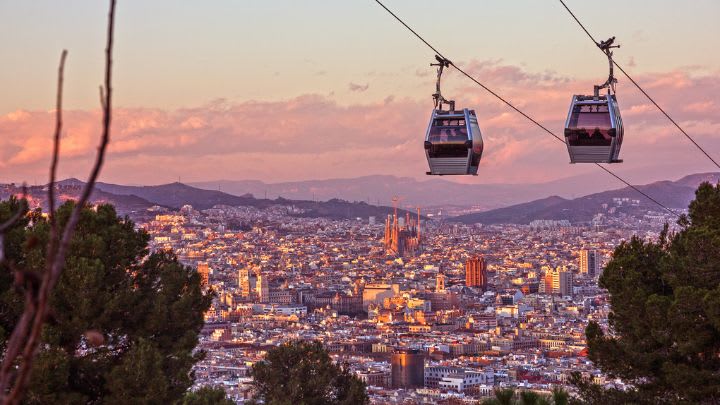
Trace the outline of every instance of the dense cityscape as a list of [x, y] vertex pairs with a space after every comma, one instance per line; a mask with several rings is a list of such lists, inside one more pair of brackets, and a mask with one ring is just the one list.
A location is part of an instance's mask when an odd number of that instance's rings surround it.
[[607, 297], [596, 283], [615, 246], [634, 235], [655, 239], [669, 217], [649, 210], [643, 218], [625, 216], [618, 208], [639, 203], [635, 200], [617, 198], [603, 205], [591, 223], [576, 226], [565, 220], [536, 220], [527, 225], [466, 225], [428, 219], [422, 213], [341, 220], [302, 217], [302, 209], [280, 205], [263, 210], [249, 207], [216, 206], [199, 212], [188, 205], [176, 212], [153, 206], [148, 220], [138, 224], [150, 234], [152, 249], [172, 249], [183, 263], [197, 268], [206, 287], [217, 294], [207, 314], [199, 349], [206, 351], [206, 358], [195, 366], [196, 387], [208, 385], [224, 388], [230, 398], [240, 404], [253, 397], [251, 367], [273, 347], [293, 339], [320, 341], [336, 361], [347, 365], [365, 383], [372, 403], [434, 403], [450, 397], [470, 403], [490, 396], [497, 387], [513, 387], [541, 392], [567, 384], [570, 372], [578, 372], [598, 384], [622, 387], [622, 382], [606, 377], [588, 360], [584, 329], [590, 319], [606, 325], [609, 308]]

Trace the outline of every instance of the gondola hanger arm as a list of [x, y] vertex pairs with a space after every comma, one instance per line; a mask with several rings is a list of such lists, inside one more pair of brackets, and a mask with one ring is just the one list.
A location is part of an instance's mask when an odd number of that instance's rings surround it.
[[441, 89], [441, 78], [444, 68], [448, 68], [449, 66], [453, 65], [451, 61], [445, 58], [435, 54], [435, 58], [438, 63], [431, 63], [430, 66], [438, 66], [437, 72], [436, 91], [432, 96], [434, 101], [435, 109], [442, 110], [444, 104], [448, 104], [451, 111], [455, 110], [455, 100], [447, 100], [442, 96]]
[[615, 35], [607, 40], [599, 42], [596, 42], [596, 44], [606, 55], [608, 59], [609, 67], [609, 75], [607, 81], [601, 85], [594, 85], [594, 95], [595, 99], [599, 98], [599, 92], [601, 89], [608, 88], [614, 93], [615, 91], [615, 83], [617, 83], [617, 80], [614, 76], [614, 63], [612, 57], [614, 53], [610, 50], [613, 48], [620, 48], [620, 45], [614, 45]]

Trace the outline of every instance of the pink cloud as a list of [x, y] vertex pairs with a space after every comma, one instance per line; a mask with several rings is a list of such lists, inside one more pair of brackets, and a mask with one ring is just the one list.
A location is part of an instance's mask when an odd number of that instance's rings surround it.
[[[428, 101], [397, 98], [389, 95], [381, 102], [344, 105], [321, 95], [304, 95], [287, 100], [232, 103], [222, 100], [195, 107], [173, 110], [142, 108], [116, 108], [109, 154], [103, 177], [107, 181], [150, 183], [174, 181], [179, 175], [185, 180], [233, 179], [255, 178], [272, 181], [357, 176], [380, 173], [423, 178], [426, 166], [422, 142], [430, 109]], [[513, 182], [544, 181], [594, 170], [586, 165], [568, 165], [566, 147], [455, 72], [445, 93], [457, 100], [459, 106], [474, 108], [479, 116], [486, 147], [478, 182]], [[579, 81], [550, 72], [534, 73], [496, 61], [472, 61], [463, 65], [465, 69], [561, 137], [570, 96], [591, 91], [593, 81]], [[666, 161], [687, 165], [689, 171], [707, 170], [699, 156], [655, 108], [622, 77], [618, 86], [618, 96], [626, 126], [626, 140], [621, 153], [626, 162], [620, 169], [630, 171], [635, 167], [657, 165], [660, 171]], [[690, 75], [681, 71], [637, 77], [660, 103], [705, 146], [717, 156], [720, 149], [720, 116], [719, 112], [720, 74]], [[0, 117], [0, 181], [45, 179], [54, 117], [53, 111], [17, 111]], [[100, 111], [66, 111], [61, 166], [61, 176], [84, 175], [95, 149], [100, 127]]]

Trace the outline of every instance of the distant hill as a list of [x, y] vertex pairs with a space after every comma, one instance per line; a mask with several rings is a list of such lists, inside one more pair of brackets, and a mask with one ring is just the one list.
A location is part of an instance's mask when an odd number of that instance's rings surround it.
[[[133, 195], [118, 195], [101, 190], [96, 188], [90, 195], [90, 200], [91, 204], [109, 203], [113, 204], [120, 215], [129, 215], [146, 210], [156, 204], [140, 197]], [[56, 193], [56, 201], [60, 204], [65, 201], [79, 199], [84, 183], [76, 179], [70, 179], [58, 182], [58, 189]], [[32, 186], [28, 188], [28, 195], [33, 207], [40, 207], [45, 210], [48, 209], [47, 187], [43, 186]], [[20, 194], [21, 190], [17, 187], [10, 187], [6, 185], [5, 187], [0, 187], [0, 199], [6, 199], [12, 194]]]
[[190, 183], [192, 186], [209, 190], [221, 191], [238, 196], [251, 194], [258, 198], [267, 197], [271, 198], [280, 197], [293, 199], [326, 201], [335, 198], [353, 201], [363, 201], [377, 205], [390, 205], [391, 198], [396, 195], [403, 197], [403, 204], [413, 206], [419, 205], [425, 207], [473, 207], [477, 210], [488, 210], [554, 195], [570, 198], [578, 197], [577, 190], [584, 190], [588, 192], [597, 192], [616, 186], [613, 179], [601, 177], [589, 184], [586, 176], [571, 177], [546, 183], [530, 184], [466, 184], [449, 181], [443, 178], [431, 177], [421, 181], [412, 178], [387, 175], [372, 175], [354, 178], [271, 183], [254, 180], [246, 180], [234, 181], [226, 180]]
[[[631, 188], [625, 188], [597, 193], [570, 200], [559, 197], [551, 197], [498, 209], [454, 217], [449, 220], [456, 222], [493, 224], [505, 223], [527, 224], [533, 220], [540, 219], [552, 219], [559, 220], [566, 219], [574, 223], [591, 221], [594, 215], [605, 211], [601, 205], [606, 204], [612, 207], [614, 198], [626, 198], [639, 201], [638, 205], [626, 204], [621, 207], [624, 212], [641, 215], [649, 210], [656, 211], [663, 211], [660, 207]], [[676, 181], [660, 181], [637, 187], [642, 191], [667, 207], [678, 209], [685, 209], [694, 198], [694, 194], [698, 185], [704, 181], [716, 183], [720, 180], [720, 173], [702, 173], [684, 177]]]
[[[432, 176], [419, 180], [413, 178], [388, 175], [374, 175], [352, 178], [270, 183], [254, 180], [224, 180], [188, 183], [190, 186], [242, 196], [250, 194], [258, 198], [275, 198], [280, 197], [297, 200], [308, 200], [325, 201], [336, 198], [352, 201], [363, 201], [376, 205], [391, 205], [390, 201], [393, 196], [401, 196], [403, 206], [421, 206], [427, 208], [439, 208], [456, 211], [485, 211], [544, 198], [553, 195], [568, 199], [578, 198], [591, 193], [596, 193], [617, 188], [620, 184], [616, 179], [598, 172], [592, 175], [579, 175], [543, 183], [517, 184], [477, 184], [493, 180], [479, 176], [466, 183], [459, 183]], [[712, 174], [699, 174], [694, 176], [712, 176]], [[646, 174], [646, 177], [653, 178], [652, 174]]]
[[[153, 186], [129, 186], [105, 183], [97, 183], [90, 199], [91, 204], [108, 203], [113, 204], [120, 215], [129, 215], [135, 218], [147, 216], [147, 209], [156, 205], [177, 210], [185, 205], [192, 205], [195, 209], [204, 210], [216, 205], [243, 206], [264, 209], [273, 206], [292, 206], [303, 210], [297, 216], [318, 218], [341, 219], [367, 218], [374, 215], [379, 222], [394, 211], [392, 207], [371, 205], [364, 202], [352, 202], [336, 199], [324, 201], [291, 200], [282, 198], [270, 199], [258, 199], [249, 195], [237, 196], [218, 191], [200, 189], [180, 183], [175, 183]], [[57, 182], [57, 198], [60, 202], [72, 199], [77, 200], [85, 183], [77, 179], [67, 179]], [[48, 207], [46, 186], [35, 186], [27, 188], [32, 207], [42, 207], [45, 211]], [[11, 195], [19, 195], [21, 191], [20, 187], [12, 184], [0, 184], [0, 199], [6, 199]], [[399, 209], [398, 214], [403, 215], [414, 213]]]
[[[97, 183], [95, 188], [111, 194], [121, 196], [135, 196], [159, 205], [177, 209], [186, 204], [200, 210], [207, 209], [217, 205], [240, 206], [248, 206], [261, 209], [276, 205], [294, 206], [305, 211], [301, 216], [310, 217], [322, 217], [336, 219], [366, 218], [370, 216], [376, 216], [378, 220], [392, 213], [392, 207], [371, 205], [364, 202], [352, 202], [336, 199], [325, 201], [292, 200], [283, 198], [269, 199], [259, 199], [247, 194], [238, 196], [219, 191], [200, 189], [181, 183], [176, 182], [170, 184], [151, 186], [128, 186], [105, 183]], [[399, 209], [400, 214], [405, 215], [406, 211]]]
[[[105, 202], [114, 204], [121, 215], [143, 212], [154, 205], [177, 209], [187, 204], [202, 210], [218, 205], [249, 206], [261, 209], [275, 205], [294, 206], [305, 211], [304, 216], [338, 219], [375, 216], [380, 220], [393, 211], [391, 207], [374, 205], [363, 202], [352, 202], [334, 198], [323, 201], [279, 198], [269, 199], [253, 197], [249, 189], [236, 189], [237, 195], [218, 190], [197, 188], [183, 183], [175, 183], [153, 186], [129, 186], [104, 183], [98, 183], [91, 197], [92, 203]], [[659, 211], [657, 206], [630, 188], [625, 188], [596, 193], [573, 199], [555, 195], [547, 198], [550, 188], [539, 198], [532, 199], [535, 191], [525, 193], [525, 200], [534, 199], [528, 203], [518, 196], [508, 197], [509, 200], [520, 200], [520, 204], [510, 203], [501, 208], [455, 217], [449, 220], [467, 223], [513, 223], [526, 224], [535, 219], [567, 219], [573, 222], [589, 222], [596, 213], [603, 212], [602, 204], [613, 205], [613, 198], [627, 198], [640, 201], [636, 206], [622, 206], [623, 211], [641, 214], [649, 210]], [[720, 182], [720, 173], [701, 173], [684, 177], [676, 181], [661, 181], [641, 186], [639, 188], [668, 207], [684, 209], [694, 197], [694, 191], [702, 181]], [[294, 183], [298, 188], [300, 184], [323, 184], [323, 193], [331, 193], [331, 186], [337, 181], [340, 187], [350, 187], [354, 183], [358, 193], [375, 183], [375, 189], [383, 189], [386, 194], [405, 196], [403, 187], [432, 183], [388, 176], [370, 176], [359, 179], [349, 179]], [[478, 197], [474, 188], [498, 190], [519, 187], [519, 185], [468, 185], [453, 183], [443, 180], [432, 180], [433, 185], [426, 189], [427, 194], [412, 194], [419, 198], [424, 196], [433, 201], [470, 201], [468, 195]], [[58, 182], [60, 189], [58, 196], [60, 200], [76, 199], [84, 183], [76, 179], [68, 179]], [[34, 204], [47, 208], [47, 189], [42, 186], [35, 186], [28, 189]], [[17, 188], [10, 185], [0, 185], [0, 198], [6, 198], [13, 193], [19, 193]], [[244, 182], [231, 182], [238, 187]], [[402, 216], [408, 211], [399, 210]], [[420, 205], [429, 205], [421, 200]], [[448, 194], [438, 196], [438, 192]], [[507, 192], [511, 196], [515, 192]]]
[[451, 218], [449, 220], [455, 222], [492, 224], [499, 223], [527, 223], [534, 219], [538, 219], [544, 217], [547, 211], [558, 205], [570, 201], [556, 195], [546, 198], [498, 209], [473, 214], [469, 214]]
[[157, 204], [173, 208], [179, 208], [187, 204], [191, 205], [195, 208], [201, 210], [210, 208], [216, 205], [243, 206], [251, 206], [263, 208], [273, 204], [268, 200], [258, 200], [252, 197], [243, 197], [231, 195], [223, 192], [217, 191], [200, 189], [176, 182], [168, 184], [152, 186], [127, 186], [98, 182], [95, 188], [116, 195], [134, 195]]

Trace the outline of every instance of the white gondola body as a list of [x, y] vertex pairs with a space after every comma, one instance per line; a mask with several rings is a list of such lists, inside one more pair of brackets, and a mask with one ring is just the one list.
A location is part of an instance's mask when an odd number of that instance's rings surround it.
[[424, 144], [430, 171], [426, 174], [433, 175], [476, 175], [484, 146], [476, 115], [473, 110], [465, 109], [455, 111], [433, 110], [427, 130]]
[[614, 93], [598, 97], [579, 95], [573, 96], [565, 125], [565, 139], [569, 154], [571, 163], [620, 163], [619, 154], [623, 138], [623, 127], [619, 109]]

